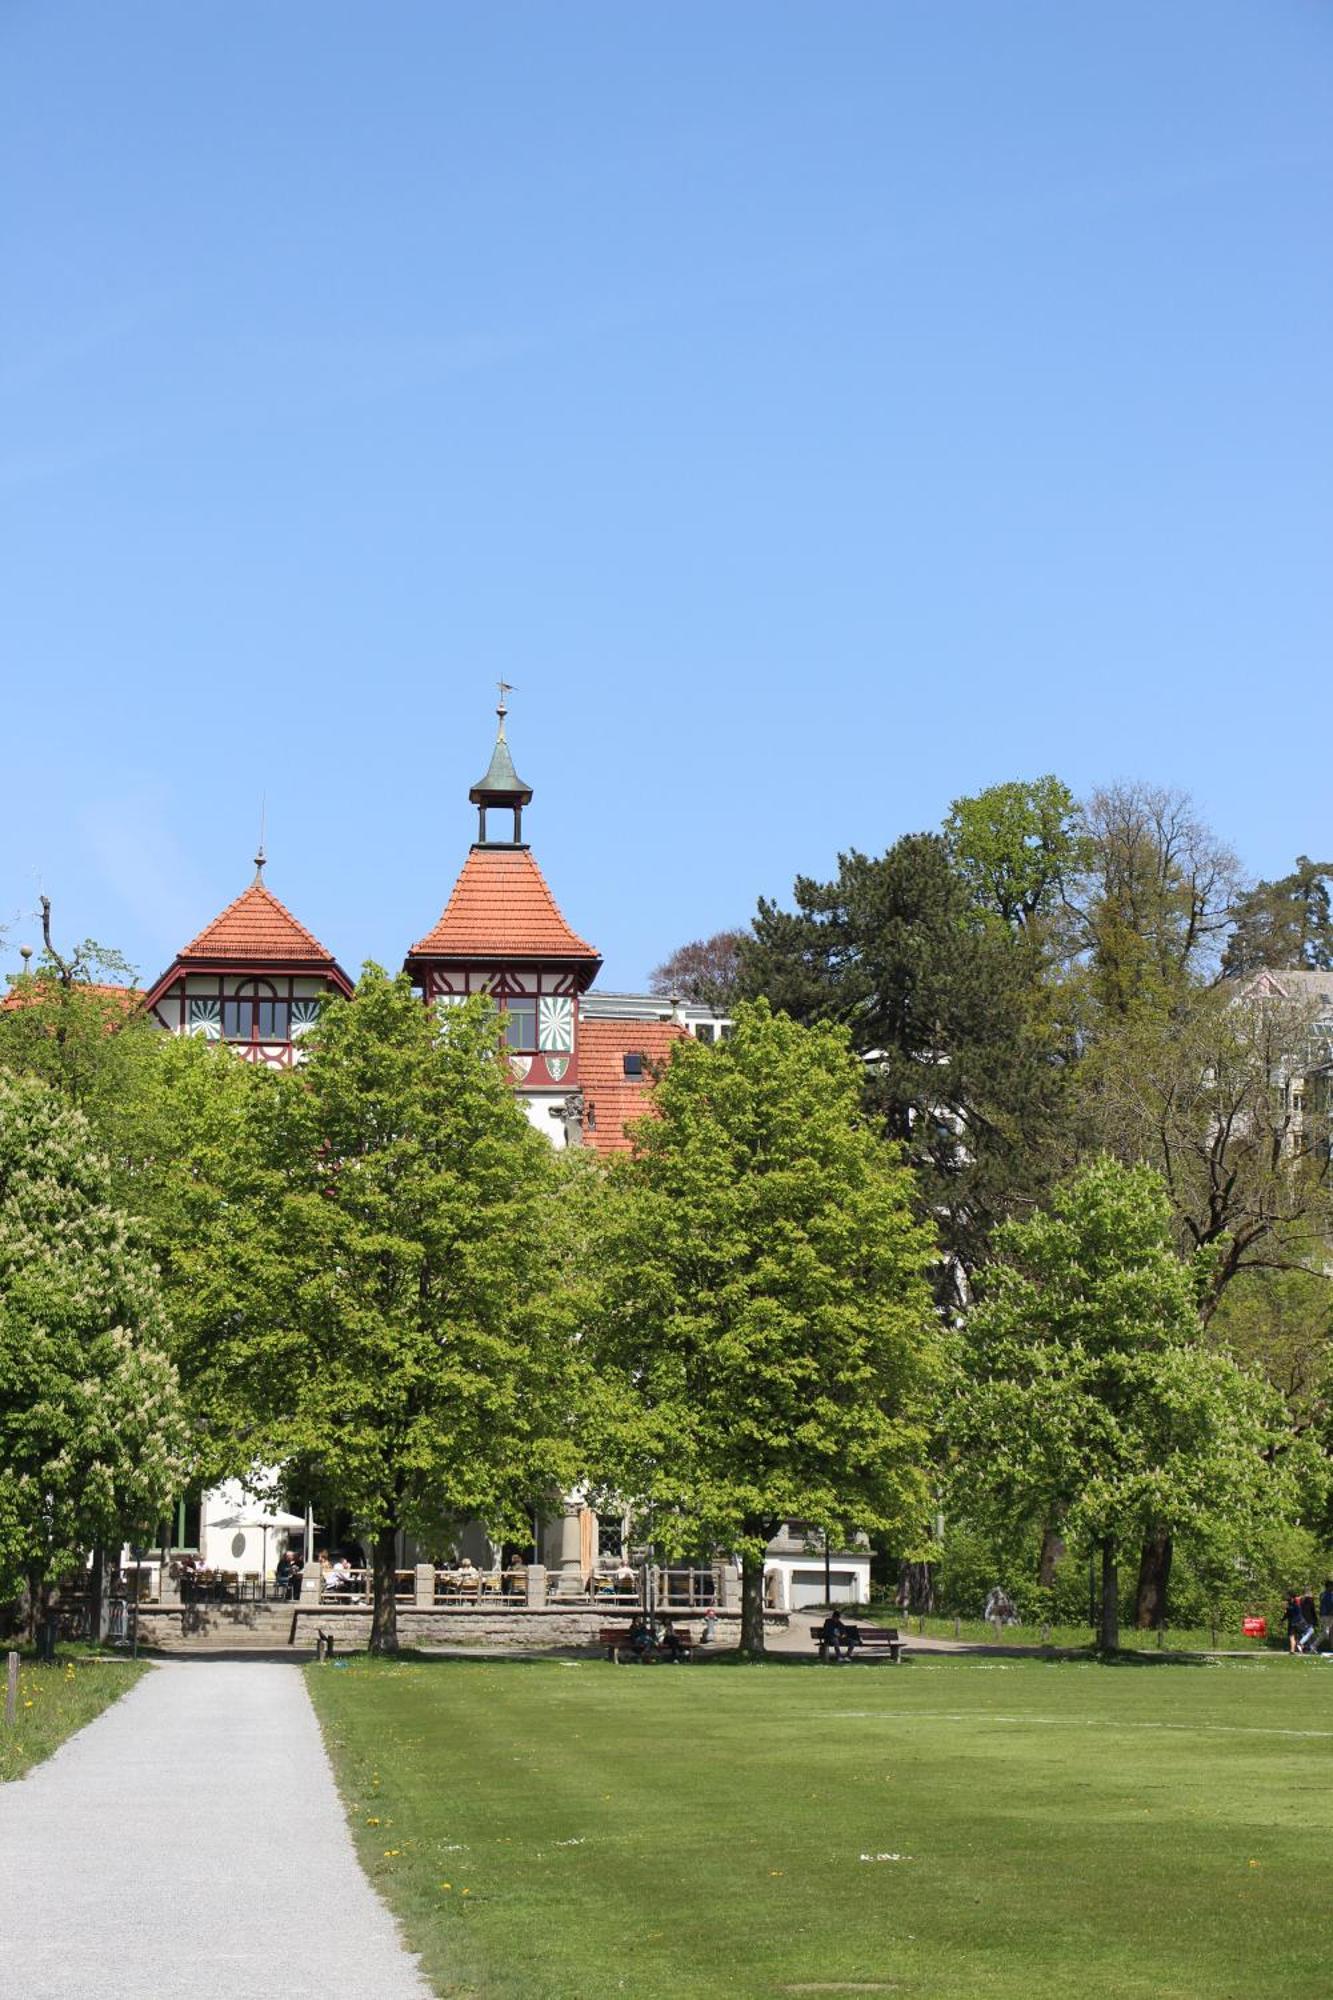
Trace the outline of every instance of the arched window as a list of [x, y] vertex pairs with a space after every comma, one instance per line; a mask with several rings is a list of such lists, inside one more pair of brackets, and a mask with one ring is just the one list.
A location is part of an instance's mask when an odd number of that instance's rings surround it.
[[290, 1003], [284, 998], [279, 998], [271, 982], [257, 978], [241, 982], [222, 1001], [222, 1031], [224, 1040], [248, 1042], [287, 1042], [290, 1038]]

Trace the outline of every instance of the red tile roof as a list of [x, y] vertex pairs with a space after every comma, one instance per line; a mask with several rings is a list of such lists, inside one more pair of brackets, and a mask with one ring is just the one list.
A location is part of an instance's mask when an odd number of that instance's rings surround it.
[[259, 880], [255, 882], [179, 952], [178, 963], [215, 963], [222, 961], [308, 963], [325, 969], [336, 964], [325, 948]]
[[324, 978], [343, 995], [351, 995], [352, 983], [328, 951], [258, 879], [187, 945], [144, 997], [146, 1006], [152, 1008], [182, 975], [194, 968], [277, 968], [304, 971]]
[[521, 848], [488, 848], [473, 847], [436, 926], [412, 948], [409, 957], [581, 960], [595, 968], [601, 964], [598, 952], [569, 928], [529, 850]]
[[[651, 1111], [653, 1080], [650, 1070], [663, 1067], [674, 1044], [687, 1037], [687, 1030], [675, 1021], [581, 1019], [578, 1025], [578, 1074], [585, 1101], [584, 1143], [602, 1153], [628, 1150], [631, 1143], [625, 1132], [626, 1123]], [[644, 1056], [644, 1074], [639, 1079], [624, 1076], [624, 1056], [633, 1051]]]
[[[58, 982], [53, 974], [39, 972], [12, 986], [0, 1001], [0, 1011], [11, 1012], [35, 1005], [58, 990]], [[77, 982], [75, 990], [82, 995], [95, 997], [113, 1003], [127, 1014], [143, 997], [137, 988], [101, 982]]]

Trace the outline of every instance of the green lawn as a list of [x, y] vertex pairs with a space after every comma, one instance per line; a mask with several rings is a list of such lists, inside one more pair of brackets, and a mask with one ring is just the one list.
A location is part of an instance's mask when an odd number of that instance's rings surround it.
[[[1121, 1650], [1150, 1653], [1227, 1651], [1262, 1652], [1285, 1649], [1285, 1638], [1280, 1629], [1270, 1639], [1245, 1638], [1238, 1619], [1218, 1623], [1215, 1639], [1213, 1627], [1169, 1627], [1159, 1640], [1157, 1631], [1140, 1631], [1125, 1623], [1120, 1629]], [[959, 1638], [964, 1641], [994, 1643], [994, 1628], [979, 1618], [958, 1620], [945, 1615], [920, 1617], [877, 1605], [868, 1616], [877, 1624], [894, 1625], [909, 1637]], [[1006, 1627], [1003, 1643], [1019, 1646], [1041, 1645], [1043, 1629], [1049, 1630], [1049, 1644], [1061, 1649], [1088, 1649], [1093, 1641], [1087, 1621], [1080, 1624], [1053, 1624], [1045, 1628], [1038, 1622], [1026, 1622]]]
[[65, 1740], [92, 1720], [148, 1670], [145, 1665], [117, 1659], [104, 1661], [62, 1652], [56, 1666], [39, 1666], [27, 1655], [21, 1657], [17, 1723], [11, 1730], [3, 1721], [5, 1648], [0, 1645], [0, 1781], [18, 1778], [53, 1752]]
[[355, 1661], [307, 1670], [363, 1858], [443, 1994], [588, 2000], [614, 1995], [751, 1996], [820, 1991], [1049, 2000], [1328, 1992], [1327, 1889], [1333, 1810], [1333, 1664], [1271, 1656], [1213, 1665], [1080, 1663], [921, 1656], [906, 1666], [614, 1667], [598, 1662]]

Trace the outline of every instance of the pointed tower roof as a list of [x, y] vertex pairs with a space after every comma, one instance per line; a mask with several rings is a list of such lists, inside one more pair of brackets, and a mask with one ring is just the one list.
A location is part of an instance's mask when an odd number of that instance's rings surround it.
[[469, 800], [476, 805], [527, 805], [534, 793], [517, 775], [506, 737], [507, 708], [502, 695], [508, 691], [508, 684], [501, 682], [502, 699], [497, 708], [498, 731], [489, 766], [483, 777], [470, 789]]
[[483, 960], [566, 960], [589, 968], [589, 979], [601, 965], [600, 954], [568, 926], [531, 852], [526, 847], [473, 845], [441, 917], [433, 929], [410, 949], [409, 962], [420, 957]]
[[181, 961], [255, 960], [314, 961], [333, 965], [332, 957], [323, 946], [268, 889], [257, 874], [255, 881], [180, 951]]
[[350, 980], [326, 948], [262, 882], [263, 860], [259, 860], [254, 882], [179, 952], [175, 960], [145, 998], [150, 1007], [180, 973], [201, 969], [265, 969], [307, 972], [323, 976], [347, 995], [353, 990]]

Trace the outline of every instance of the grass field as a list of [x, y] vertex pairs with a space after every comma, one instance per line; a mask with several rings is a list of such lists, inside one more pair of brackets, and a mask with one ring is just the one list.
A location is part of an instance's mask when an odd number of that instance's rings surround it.
[[63, 1654], [55, 1666], [38, 1666], [26, 1655], [21, 1658], [17, 1723], [13, 1730], [3, 1724], [4, 1648], [0, 1646], [0, 1782], [21, 1777], [34, 1765], [50, 1755], [64, 1740], [91, 1721], [133, 1684], [148, 1667], [126, 1660], [99, 1661], [75, 1653]]
[[1212, 1665], [1076, 1663], [921, 1656], [907, 1666], [615, 1668], [600, 1662], [358, 1661], [308, 1671], [363, 1859], [442, 1993], [511, 2000], [598, 2000], [611, 1995], [748, 1996], [855, 1991], [1012, 2000], [1147, 2000], [1329, 1991], [1327, 1896], [1333, 1809], [1333, 1665], [1271, 1656]]
[[[1120, 1650], [1150, 1653], [1162, 1651], [1198, 1653], [1218, 1650], [1262, 1653], [1286, 1648], [1280, 1631], [1271, 1639], [1246, 1638], [1240, 1630], [1239, 1621], [1233, 1619], [1213, 1627], [1170, 1627], [1160, 1637], [1156, 1631], [1140, 1631], [1127, 1624], [1121, 1627]], [[876, 1606], [869, 1616], [876, 1624], [895, 1625], [910, 1637], [922, 1636], [992, 1643], [995, 1631], [984, 1620], [898, 1613], [886, 1606]], [[1049, 1644], [1061, 1649], [1090, 1649], [1091, 1632], [1086, 1621], [1081, 1624], [1052, 1624], [1045, 1628], [1038, 1622], [1017, 1623], [1005, 1629], [1005, 1644], [1036, 1646], [1042, 1642], [1042, 1630], [1049, 1630]]]

